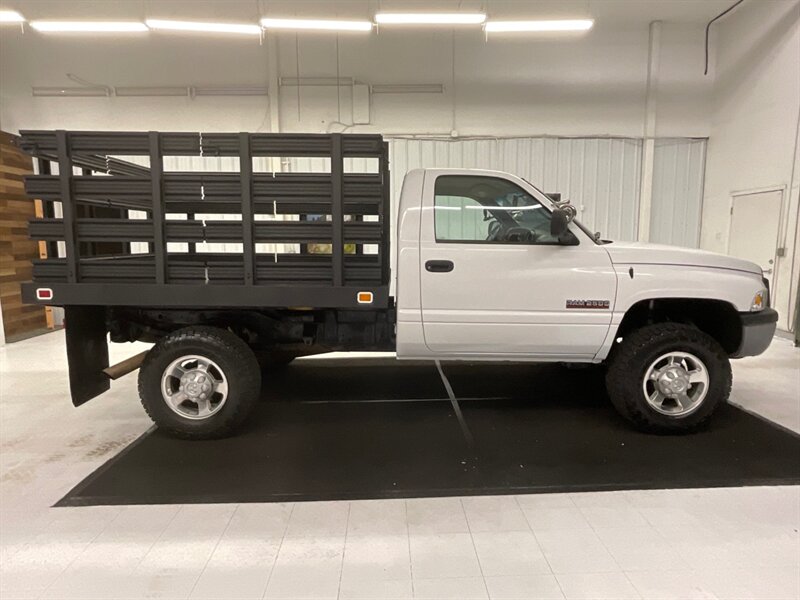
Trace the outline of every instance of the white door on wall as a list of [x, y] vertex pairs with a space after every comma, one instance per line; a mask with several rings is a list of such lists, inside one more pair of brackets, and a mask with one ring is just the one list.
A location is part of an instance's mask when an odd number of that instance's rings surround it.
[[757, 263], [764, 271], [765, 275], [772, 285], [782, 203], [782, 190], [737, 195], [733, 196], [728, 254]]

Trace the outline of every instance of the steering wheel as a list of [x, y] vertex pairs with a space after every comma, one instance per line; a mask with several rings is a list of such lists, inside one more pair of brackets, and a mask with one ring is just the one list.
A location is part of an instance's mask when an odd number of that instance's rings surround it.
[[504, 241], [523, 243], [534, 243], [538, 237], [536, 233], [524, 227], [518, 226], [514, 226], [506, 229], [503, 234]]
[[490, 223], [488, 241], [524, 243], [533, 243], [538, 239], [539, 235], [533, 231], [521, 226], [506, 226], [496, 221]]

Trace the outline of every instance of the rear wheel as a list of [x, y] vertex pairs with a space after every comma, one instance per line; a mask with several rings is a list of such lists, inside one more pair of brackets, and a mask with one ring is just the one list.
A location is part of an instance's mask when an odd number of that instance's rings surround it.
[[726, 353], [712, 337], [692, 326], [675, 323], [660, 323], [644, 327], [625, 336], [610, 358], [606, 379], [608, 392], [612, 402], [620, 414], [642, 430], [663, 433], [680, 433], [692, 431], [706, 424], [715, 410], [729, 398], [732, 382], [731, 367]]
[[227, 330], [211, 327], [189, 327], [177, 331], [161, 339], [147, 355], [139, 373], [139, 394], [145, 410], [158, 427], [175, 436], [190, 439], [208, 439], [228, 436], [241, 426], [258, 401], [260, 386], [260, 370], [254, 354], [242, 340]]

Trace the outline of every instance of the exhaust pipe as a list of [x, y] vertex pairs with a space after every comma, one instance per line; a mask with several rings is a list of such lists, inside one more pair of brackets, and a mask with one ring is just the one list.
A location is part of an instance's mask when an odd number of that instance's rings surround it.
[[101, 371], [112, 380], [118, 379], [140, 368], [149, 350], [146, 350], [138, 354], [106, 368]]

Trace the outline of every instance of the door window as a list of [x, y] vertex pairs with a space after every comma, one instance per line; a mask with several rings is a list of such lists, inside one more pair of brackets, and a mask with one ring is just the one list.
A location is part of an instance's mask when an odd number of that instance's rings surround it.
[[532, 196], [514, 183], [501, 178], [470, 175], [442, 175], [436, 179], [434, 191], [434, 217], [436, 242], [526, 244], [557, 244], [558, 240], [550, 234], [550, 212]]

